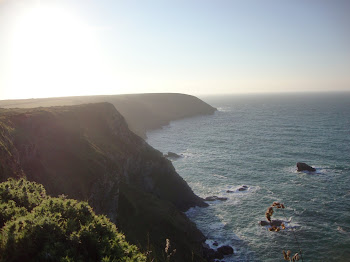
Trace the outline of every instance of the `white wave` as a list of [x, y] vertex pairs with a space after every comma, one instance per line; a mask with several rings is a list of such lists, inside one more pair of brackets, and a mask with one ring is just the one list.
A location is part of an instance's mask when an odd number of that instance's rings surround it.
[[219, 107], [216, 109], [220, 112], [232, 112], [232, 108], [230, 107]]
[[199, 210], [204, 208], [206, 207], [202, 207], [194, 206], [196, 207], [192, 207], [185, 212], [184, 212], [187, 217], [189, 217], [193, 216], [199, 212], [201, 211]]
[[223, 179], [227, 179], [227, 177], [222, 175], [214, 174], [212, 175], [215, 177], [222, 178]]
[[209, 229], [214, 230], [219, 230], [224, 228], [227, 223], [223, 222], [217, 222], [209, 224]]

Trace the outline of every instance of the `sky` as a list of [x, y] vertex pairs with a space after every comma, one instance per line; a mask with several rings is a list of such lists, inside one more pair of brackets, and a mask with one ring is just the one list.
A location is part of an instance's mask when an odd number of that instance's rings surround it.
[[133, 0], [0, 0], [0, 99], [8, 99], [87, 95], [165, 92], [195, 94], [225, 94], [238, 93], [350, 91], [350, 2], [346, 0], [212, 0], [179, 0], [175, 1]]

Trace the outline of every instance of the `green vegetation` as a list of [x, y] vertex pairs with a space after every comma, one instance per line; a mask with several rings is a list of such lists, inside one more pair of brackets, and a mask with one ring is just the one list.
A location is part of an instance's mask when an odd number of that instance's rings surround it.
[[61, 197], [55, 198], [47, 196], [43, 186], [23, 179], [17, 180], [11, 179], [0, 184], [0, 261], [77, 261], [146, 261], [145, 256], [139, 252], [136, 247], [127, 243], [123, 234], [118, 232], [115, 225], [104, 216], [97, 216], [87, 203]]

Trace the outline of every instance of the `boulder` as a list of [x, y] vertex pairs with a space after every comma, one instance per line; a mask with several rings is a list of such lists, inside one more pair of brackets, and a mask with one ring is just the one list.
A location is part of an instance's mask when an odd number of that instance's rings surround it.
[[248, 190], [249, 187], [245, 185], [244, 185], [240, 187], [235, 191], [231, 190], [227, 190], [226, 193], [235, 193], [237, 191], [244, 191]]
[[176, 159], [183, 157], [182, 156], [172, 152], [168, 152], [168, 154], [163, 155], [167, 158], [171, 158]]
[[209, 261], [214, 261], [216, 262], [221, 260], [219, 259], [223, 259], [225, 255], [230, 255], [234, 253], [233, 248], [227, 245], [219, 247], [217, 250], [216, 250], [209, 248], [203, 247], [203, 249], [204, 257]]
[[297, 171], [309, 171], [313, 172], [317, 170], [316, 169], [306, 164], [307, 163], [298, 162], [297, 165]]
[[218, 200], [223, 201], [225, 201], [229, 198], [223, 197], [214, 196], [210, 196], [208, 197], [207, 197], [203, 200], [208, 201], [214, 201]]
[[258, 223], [262, 226], [271, 226], [269, 225], [274, 226], [281, 226], [283, 222], [282, 220], [272, 220], [271, 223], [268, 221], [261, 221]]
[[215, 259], [220, 259], [224, 258], [224, 255], [213, 249], [209, 248], [203, 248], [204, 257], [207, 258], [208, 261], [218, 261]]
[[244, 185], [237, 190], [239, 191], [246, 191], [248, 188], [248, 186]]
[[222, 246], [217, 249], [217, 251], [218, 253], [224, 255], [222, 256], [229, 255], [230, 255], [234, 253], [234, 251], [232, 247], [227, 245], [223, 246]]

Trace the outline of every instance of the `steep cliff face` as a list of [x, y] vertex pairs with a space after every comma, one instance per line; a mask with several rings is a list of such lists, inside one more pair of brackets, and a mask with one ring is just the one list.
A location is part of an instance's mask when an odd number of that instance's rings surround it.
[[205, 238], [181, 212], [193, 206], [205, 206], [204, 202], [194, 194], [188, 185], [176, 172], [170, 161], [164, 158], [161, 153], [150, 146], [141, 138], [130, 131], [122, 115], [109, 102], [75, 106], [26, 109], [0, 109], [0, 182], [12, 176], [25, 176], [30, 180], [42, 183], [52, 196], [63, 194], [79, 200], [87, 200], [97, 213], [105, 214], [124, 231], [128, 240], [146, 249], [151, 245], [155, 255], [160, 261], [164, 248], [165, 238], [169, 238], [177, 252], [175, 258], [179, 261], [186, 261], [194, 255], [199, 262], [201, 258], [201, 243]]
[[171, 121], [187, 117], [191, 117], [199, 115], [212, 114], [216, 111], [216, 109], [194, 96], [183, 94], [155, 93], [157, 94], [139, 94], [121, 95], [99, 96], [66, 97], [60, 98], [27, 99], [19, 100], [6, 100], [0, 101], [0, 107], [7, 108], [24, 108], [71, 105], [75, 105], [88, 103], [107, 102], [113, 104], [120, 113], [124, 116], [129, 127], [133, 132], [145, 139], [147, 131], [166, 125]]

